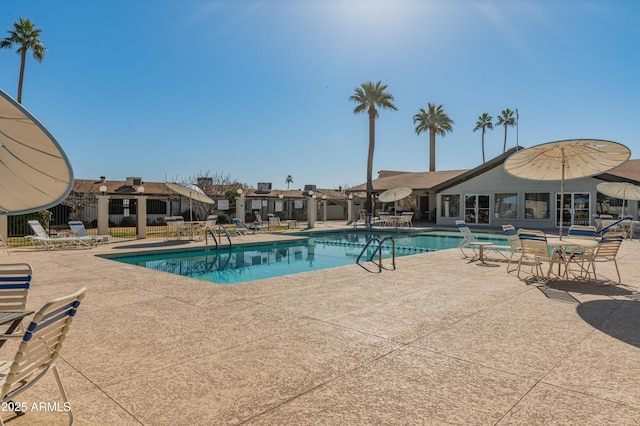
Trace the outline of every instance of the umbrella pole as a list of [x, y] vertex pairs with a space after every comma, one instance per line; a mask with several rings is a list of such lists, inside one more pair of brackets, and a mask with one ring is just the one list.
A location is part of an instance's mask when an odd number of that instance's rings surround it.
[[565, 159], [564, 150], [562, 147], [561, 151], [562, 155], [561, 172], [561, 188], [560, 211], [559, 235], [560, 240], [562, 240], [563, 232], [563, 222], [564, 200], [564, 189], [565, 167]]

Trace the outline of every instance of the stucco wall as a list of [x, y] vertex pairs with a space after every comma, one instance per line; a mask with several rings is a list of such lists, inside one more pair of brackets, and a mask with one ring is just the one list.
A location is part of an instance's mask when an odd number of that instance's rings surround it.
[[[500, 227], [504, 224], [511, 224], [517, 227], [528, 227], [540, 229], [547, 229], [556, 228], [556, 222], [555, 196], [560, 193], [561, 185], [560, 181], [537, 181], [519, 178], [513, 176], [505, 172], [502, 165], [500, 165], [483, 174], [441, 191], [437, 198], [437, 223], [444, 225], [455, 225], [455, 220], [464, 219], [464, 194], [489, 195], [489, 224], [476, 224], [482, 226]], [[524, 194], [533, 192], [545, 192], [550, 194], [551, 206], [549, 219], [525, 219]], [[596, 186], [602, 180], [591, 177], [565, 181], [565, 193], [573, 193], [578, 192], [591, 194], [589, 217], [591, 225], [595, 224], [592, 215], [596, 213], [596, 197], [597, 193]], [[516, 193], [518, 197], [517, 204], [517, 218], [503, 219], [495, 217], [495, 193]], [[460, 207], [457, 217], [442, 217], [442, 194], [456, 194], [460, 196]], [[627, 211], [636, 212], [637, 208], [636, 202], [630, 202]]]

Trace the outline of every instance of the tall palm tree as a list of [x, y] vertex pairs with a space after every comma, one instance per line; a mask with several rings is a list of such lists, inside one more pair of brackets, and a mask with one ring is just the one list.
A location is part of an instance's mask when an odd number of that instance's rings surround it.
[[17, 52], [21, 57], [17, 99], [18, 103], [21, 103], [25, 64], [27, 52], [31, 49], [33, 58], [39, 62], [43, 60], [46, 54], [46, 50], [39, 38], [41, 33], [40, 29], [36, 28], [34, 24], [28, 19], [19, 18], [19, 21], [13, 24], [13, 29], [8, 31], [9, 36], [0, 41], [0, 48], [11, 48], [14, 44], [19, 46]]
[[356, 114], [367, 112], [369, 117], [369, 144], [367, 162], [367, 180], [366, 184], [367, 194], [365, 209], [372, 213], [373, 201], [372, 203], [373, 191], [372, 177], [373, 167], [373, 159], [375, 144], [375, 121], [378, 116], [378, 111], [376, 107], [380, 108], [397, 110], [397, 107], [393, 104], [394, 98], [390, 93], [386, 92], [387, 86], [378, 81], [377, 83], [369, 82], [362, 83], [360, 87], [356, 87], [354, 94], [349, 99], [357, 104], [353, 112]]
[[483, 164], [485, 161], [485, 146], [484, 142], [485, 130], [487, 128], [491, 130], [493, 129], [493, 122], [492, 124], [493, 117], [487, 113], [483, 113], [483, 114], [479, 116], [477, 121], [476, 126], [473, 130], [474, 131], [481, 129], [482, 131], [482, 154]]
[[503, 110], [497, 120], [495, 124], [496, 126], [500, 125], [504, 126], [504, 132], [505, 130], [504, 136], [503, 153], [506, 152], [507, 134], [507, 129], [510, 125], [512, 127], [516, 124], [516, 120], [514, 116], [514, 112], [508, 108]]
[[288, 175], [286, 178], [285, 182], [287, 185], [287, 190], [289, 190], [289, 186], [292, 182], [293, 184], [293, 180], [291, 175]]
[[436, 134], [443, 136], [448, 132], [452, 132], [452, 126], [455, 122], [443, 111], [443, 105], [438, 105], [436, 108], [435, 104], [428, 103], [428, 108], [426, 112], [422, 107], [419, 111], [413, 118], [414, 125], [417, 123], [415, 130], [418, 135], [425, 131], [429, 130], [430, 140], [430, 160], [429, 171], [435, 171], [435, 140]]

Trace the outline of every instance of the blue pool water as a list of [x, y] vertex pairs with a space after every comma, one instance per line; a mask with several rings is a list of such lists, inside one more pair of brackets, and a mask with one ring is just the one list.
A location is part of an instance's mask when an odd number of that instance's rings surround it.
[[[206, 249], [156, 252], [148, 254], [142, 253], [107, 257], [116, 261], [203, 280], [219, 284], [231, 284], [353, 264], [369, 239], [374, 238], [382, 239], [390, 234], [395, 241], [397, 257], [456, 247], [462, 239], [460, 232], [436, 231], [415, 233], [387, 233], [375, 231], [346, 231], [338, 232], [311, 234], [307, 240], [246, 246], [211, 248]], [[486, 234], [487, 236], [476, 235], [479, 240], [505, 245], [506, 241], [503, 236]], [[383, 246], [383, 258], [391, 258], [391, 243], [388, 239]], [[366, 261], [374, 253], [371, 245], [362, 259]]]

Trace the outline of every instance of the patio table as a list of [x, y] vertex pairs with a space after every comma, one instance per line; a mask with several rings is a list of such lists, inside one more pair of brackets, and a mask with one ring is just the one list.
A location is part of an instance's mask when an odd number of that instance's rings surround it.
[[[561, 239], [558, 237], [547, 237], [547, 243], [549, 247], [561, 250], [563, 255], [565, 271], [569, 263], [567, 257], [571, 250], [577, 251], [580, 250], [593, 254], [593, 252], [598, 246], [598, 241], [594, 239], [564, 237]], [[588, 271], [589, 265], [592, 265], [592, 260], [590, 260], [586, 270]], [[560, 276], [560, 263], [558, 266], [558, 276]]]

